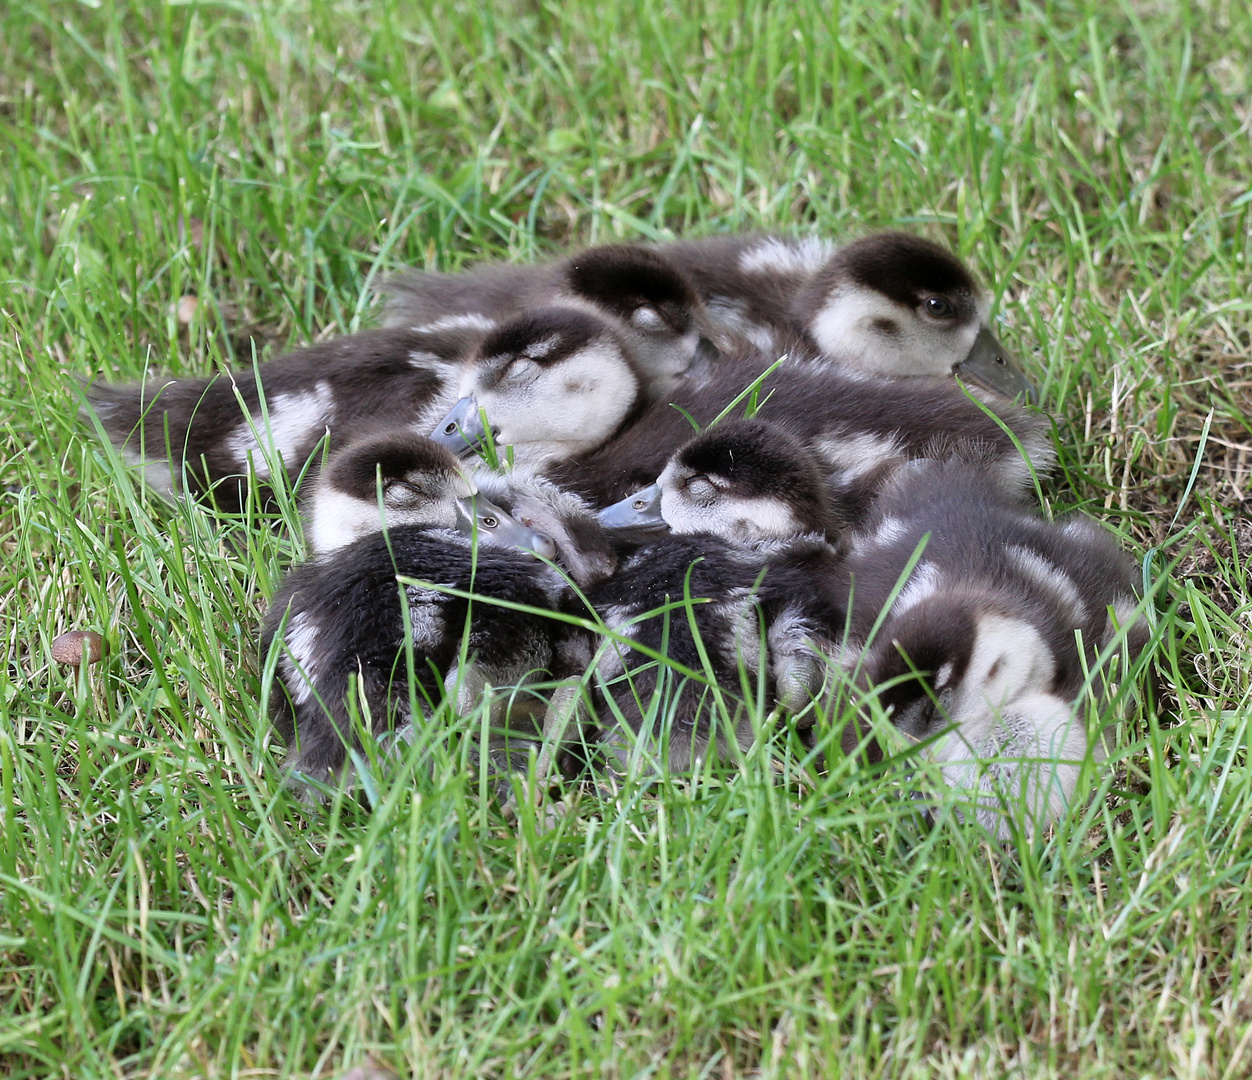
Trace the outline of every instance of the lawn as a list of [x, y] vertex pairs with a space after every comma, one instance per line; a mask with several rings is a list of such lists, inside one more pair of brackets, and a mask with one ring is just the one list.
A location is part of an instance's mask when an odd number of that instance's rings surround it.
[[[0, 18], [0, 610], [0, 1071], [5, 1077], [330, 1077], [372, 1058], [406, 1076], [1242, 1077], [1252, 1073], [1252, 816], [1247, 485], [1252, 481], [1252, 7], [1240, 2], [867, 0], [614, 5], [568, 0], [489, 4], [346, 0], [5, 0]], [[452, 270], [482, 258], [536, 259], [574, 244], [763, 228], [843, 237], [896, 226], [948, 242], [994, 287], [1002, 337], [1022, 355], [1055, 422], [1062, 467], [1042, 487], [1048, 513], [1082, 507], [1125, 537], [1155, 597], [1157, 701], [1130, 703], [1111, 762], [1090, 771], [1090, 794], [1047, 837], [998, 847], [942, 804], [934, 827], [923, 824], [900, 779], [846, 764], [807, 784], [773, 776], [763, 753], [723, 779], [627, 787], [616, 802], [575, 801], [553, 829], [505, 822], [452, 742], [429, 769], [412, 753], [366, 805], [301, 806], [282, 786], [255, 640], [266, 601], [302, 547], [290, 501], [278, 521], [236, 522], [152, 497], [76, 418], [78, 379], [209, 372], [374, 324], [378, 281], [402, 264]], [[51, 639], [69, 628], [101, 631], [108, 656], [82, 672], [52, 660]]]

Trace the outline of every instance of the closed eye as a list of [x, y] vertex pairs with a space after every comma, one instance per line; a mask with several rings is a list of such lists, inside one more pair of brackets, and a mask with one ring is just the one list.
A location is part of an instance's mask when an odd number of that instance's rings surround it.
[[665, 320], [657, 309], [649, 305], [642, 305], [633, 311], [629, 320], [639, 329], [656, 332], [665, 328]]
[[428, 497], [427, 492], [408, 482], [394, 479], [383, 482], [383, 501], [390, 505], [409, 505], [423, 501]]
[[697, 475], [688, 479], [685, 483], [685, 488], [688, 494], [695, 498], [704, 500], [713, 498], [717, 493], [717, 489], [707, 477], [702, 475]]
[[538, 373], [538, 366], [533, 359], [526, 357], [519, 357], [508, 366], [503, 379], [515, 382], [525, 381], [533, 378]]

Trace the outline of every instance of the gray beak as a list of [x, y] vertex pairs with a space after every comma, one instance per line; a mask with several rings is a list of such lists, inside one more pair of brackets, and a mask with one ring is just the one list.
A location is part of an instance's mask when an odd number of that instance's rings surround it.
[[1037, 392], [1011, 354], [998, 340], [988, 327], [983, 325], [967, 357], [954, 367], [954, 373], [963, 380], [974, 383], [1010, 400], [1023, 394], [1029, 403], [1038, 402]]
[[460, 456], [468, 456], [485, 444], [487, 433], [477, 401], [473, 396], [461, 398], [436, 426], [430, 437], [434, 442], [451, 450]]
[[670, 530], [661, 513], [661, 489], [659, 484], [653, 484], [600, 511], [597, 516], [602, 526], [622, 538], [643, 540]]
[[480, 541], [487, 541], [500, 546], [510, 546], [529, 551], [550, 560], [556, 557], [556, 544], [550, 536], [525, 526], [499, 507], [480, 495], [457, 500], [457, 530], [472, 538], [476, 533]]

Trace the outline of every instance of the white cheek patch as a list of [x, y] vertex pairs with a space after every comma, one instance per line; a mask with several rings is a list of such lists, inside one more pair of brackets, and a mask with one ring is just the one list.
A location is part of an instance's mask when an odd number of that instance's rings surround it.
[[731, 536], [746, 540], [767, 539], [787, 539], [801, 532], [801, 527], [789, 506], [778, 500], [766, 497], [750, 499], [726, 499], [726, 512], [733, 522], [735, 531]]
[[284, 639], [286, 651], [277, 662], [294, 703], [299, 706], [305, 704], [313, 698], [313, 685], [319, 676], [320, 668], [318, 652], [318, 628], [304, 612], [298, 612], [290, 617]]
[[382, 519], [378, 507], [330, 487], [320, 485], [314, 495], [307, 518], [306, 531], [313, 553], [328, 552], [350, 544], [360, 537], [382, 530]]
[[802, 532], [801, 527], [790, 508], [779, 500], [766, 497], [756, 498], [738, 498], [724, 494], [705, 504], [689, 496], [677, 483], [668, 466], [659, 483], [662, 487], [661, 515], [672, 531], [679, 535], [709, 534], [731, 542], [746, 542], [788, 539]]
[[739, 257], [739, 269], [746, 274], [809, 276], [826, 263], [835, 253], [834, 245], [818, 238], [809, 237], [789, 242], [778, 238], [767, 238], [744, 250]]
[[961, 687], [960, 698], [955, 710], [956, 716], [976, 715], [989, 709], [1000, 710], [1025, 695], [1048, 693], [1054, 678], [1056, 666], [1055, 656], [1035, 627], [1021, 620], [999, 615], [985, 614], [978, 621], [973, 648]]
[[1086, 607], [1072, 578], [1039, 555], [1025, 547], [1016, 545], [1006, 548], [1006, 556], [1015, 570], [1038, 587], [1052, 593], [1067, 610], [1072, 620], [1077, 624], [1086, 618]]
[[276, 394], [267, 404], [268, 419], [259, 413], [253, 415], [222, 441], [224, 447], [234, 455], [240, 467], [246, 469], [250, 456], [257, 476], [264, 479], [270, 477], [270, 464], [266, 454], [261, 452], [263, 446], [279, 458], [289, 467], [299, 464], [296, 459], [300, 450], [313, 444], [324, 434], [333, 417], [333, 392], [327, 382], [319, 382], [310, 390]]
[[321, 485], [316, 489], [306, 521], [306, 534], [313, 552], [319, 554], [343, 547], [365, 536], [381, 532], [385, 528], [394, 528], [409, 525], [454, 528], [457, 518], [455, 508], [449, 499], [431, 499], [416, 507], [402, 508], [381, 506], [376, 502], [356, 497], [328, 485]]
[[[847, 285], [835, 288], [809, 323], [809, 330], [821, 351], [836, 360], [870, 375], [892, 377], [942, 377], [951, 375], [954, 366], [967, 356], [981, 326], [975, 323], [947, 328], [925, 322], [916, 311], [873, 290]], [[895, 332], [890, 334], [877, 325], [881, 320], [894, 324]]]
[[498, 431], [497, 442], [516, 447], [518, 460], [525, 464], [548, 457], [572, 456], [598, 447], [615, 431], [635, 402], [638, 392], [637, 380], [618, 349], [607, 343], [594, 343], [565, 359], [541, 370], [537, 379], [524, 387], [504, 387], [478, 397], [492, 426]]
[[416, 332], [438, 332], [452, 330], [474, 330], [486, 333], [494, 329], [497, 325], [495, 321], [476, 312], [443, 316], [429, 323], [415, 326], [411, 328]]
[[894, 436], [882, 436], [869, 433], [851, 434], [844, 436], [830, 437], [819, 440], [815, 445], [815, 449], [822, 461], [830, 468], [841, 473], [840, 479], [846, 482], [856, 480], [901, 457], [903, 453], [900, 443]]

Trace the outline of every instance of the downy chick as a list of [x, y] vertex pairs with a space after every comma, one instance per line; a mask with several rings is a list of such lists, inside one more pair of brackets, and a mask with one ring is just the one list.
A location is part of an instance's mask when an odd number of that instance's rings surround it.
[[88, 404], [107, 436], [130, 464], [142, 468], [147, 484], [167, 499], [184, 490], [196, 498], [214, 501], [223, 511], [239, 513], [247, 497], [249, 469], [262, 481], [269, 480], [276, 464], [294, 481], [326, 436], [332, 450], [380, 424], [395, 423], [425, 434], [455, 400], [461, 366], [472, 357], [483, 331], [465, 327], [446, 327], [436, 331], [386, 330], [349, 335], [301, 349], [248, 370], [216, 374], [205, 378], [155, 379], [136, 385], [93, 384], [87, 391]]
[[1010, 399], [1035, 393], [1018, 364], [996, 338], [988, 322], [989, 300], [967, 267], [951, 252], [922, 238], [896, 232], [875, 233], [838, 248], [821, 239], [768, 236], [718, 237], [663, 245], [659, 250], [690, 278], [702, 296], [711, 319], [765, 352], [783, 353], [795, 337], [804, 337], [813, 348], [809, 353], [793, 349], [791, 362], [828, 363], [846, 375], [882, 378], [949, 377], [953, 375], [990, 393]]
[[[551, 553], [554, 542], [479, 499], [452, 455], [433, 445], [399, 445], [410, 437], [402, 434], [390, 448], [374, 440], [348, 449], [348, 463], [334, 462], [328, 472], [325, 497], [311, 506], [310, 534], [326, 539], [323, 552], [289, 574], [271, 604], [263, 632], [263, 650], [278, 649], [277, 676], [270, 704], [276, 728], [291, 748], [287, 765], [299, 782], [330, 783], [349, 774], [349, 750], [361, 748], [352, 718], [359, 711], [376, 735], [422, 723], [446, 696], [461, 713], [473, 708], [489, 686], [524, 686], [549, 677], [564, 678], [586, 661], [588, 646], [571, 641], [565, 625], [543, 613], [562, 611], [570, 599], [565, 577], [531, 552]], [[507, 730], [502, 742], [488, 745], [494, 767], [507, 771], [527, 749], [538, 748], [545, 720], [520, 720], [507, 699], [493, 716]], [[405, 488], [401, 502], [371, 505], [363, 495], [370, 472], [375, 491]], [[463, 635], [467, 634], [467, 665], [460, 664]], [[452, 590], [480, 597], [472, 603]], [[491, 602], [525, 605], [525, 611]], [[405, 524], [388, 525], [392, 513]]]
[[609, 245], [591, 248], [554, 263], [536, 265], [484, 264], [460, 275], [411, 271], [390, 281], [387, 325], [431, 329], [465, 320], [490, 330], [533, 309], [554, 305], [581, 308], [614, 321], [635, 355], [644, 392], [651, 396], [667, 393], [697, 362], [716, 354], [715, 333], [690, 282], [656, 250], [634, 245]]
[[[1122, 639], [1131, 660], [1144, 648], [1149, 631], [1136, 606], [1134, 567], [1104, 530], [1083, 517], [1054, 525], [1004, 499], [969, 461], [914, 462], [896, 475], [853, 540], [842, 574], [850, 620], [844, 662], [890, 711], [892, 722], [911, 739], [926, 739], [952, 729], [934, 751], [952, 785], [977, 791], [976, 819], [1000, 837], [1010, 836], [1010, 818], [1032, 833], [1056, 820], [1073, 797], [1087, 746], [1085, 724], [1075, 709], [1091, 673], [1098, 693], [1104, 686], [1098, 658], [1103, 649]], [[892, 601], [892, 594], [924, 537], [922, 554]]]
[[[601, 713], [619, 718], [604, 725], [599, 736], [624, 766], [631, 745], [650, 723], [658, 726], [653, 737], [667, 740], [669, 768], [689, 769], [713, 744], [723, 756], [732, 745], [748, 750], [758, 733], [757, 704], [803, 711], [820, 688], [845, 619], [836, 594], [838, 559], [832, 544], [834, 524], [822, 472], [804, 446], [781, 428], [756, 420], [727, 421], [678, 450], [654, 485], [601, 512], [600, 519], [608, 528], [645, 541], [614, 575], [588, 595], [609, 629], [627, 641], [607, 640], [595, 673], [607, 706]], [[705, 677], [705, 681], [685, 677], [651, 659], [656, 652]], [[665, 607], [688, 596], [696, 602], [689, 609]]]

